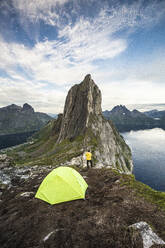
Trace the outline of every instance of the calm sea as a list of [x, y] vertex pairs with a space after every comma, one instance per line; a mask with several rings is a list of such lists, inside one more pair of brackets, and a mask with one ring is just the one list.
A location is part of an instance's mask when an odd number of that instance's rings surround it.
[[136, 179], [148, 185], [154, 189], [161, 191], [165, 191], [165, 130], [163, 130], [159, 128], [153, 128], [155, 129], [145, 130], [133, 131], [122, 133], [121, 134], [124, 138], [127, 144], [128, 144], [132, 151], [133, 161], [134, 165], [134, 169], [133, 173], [134, 173]]

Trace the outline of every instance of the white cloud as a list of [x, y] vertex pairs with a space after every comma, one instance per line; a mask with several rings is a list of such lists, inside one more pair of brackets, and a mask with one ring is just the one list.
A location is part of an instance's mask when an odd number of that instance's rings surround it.
[[[53, 83], [60, 84], [68, 82], [75, 82], [82, 74], [94, 71], [95, 67], [93, 63], [94, 60], [112, 58], [116, 56], [125, 50], [127, 46], [126, 40], [122, 39], [115, 39], [111, 37], [113, 30], [108, 26], [101, 30], [101, 23], [96, 22], [92, 23], [88, 20], [80, 19], [73, 27], [69, 26], [59, 31], [59, 41], [48, 41], [36, 43], [36, 44], [31, 50], [23, 45], [13, 43], [7, 44], [1, 39], [0, 57], [2, 62], [0, 65], [2, 69], [20, 67], [35, 80], [46, 80]], [[105, 26], [103, 21], [102, 26]]]
[[[108, 5], [108, 1], [100, 4], [97, 0], [87, 0], [85, 3], [85, 0], [51, 0], [12, 0], [13, 5], [20, 15], [21, 18], [28, 18], [32, 22], [36, 22], [40, 19], [51, 25], [56, 25], [61, 17], [64, 17], [71, 21], [71, 12], [76, 16], [80, 16], [82, 12], [82, 8], [81, 4], [84, 4], [84, 6], [97, 7], [98, 5], [100, 9], [100, 13], [97, 18], [109, 24], [113, 23], [114, 24], [120, 26], [121, 22], [116, 22], [118, 16], [122, 19], [122, 24], [126, 24], [130, 26], [134, 26], [141, 21], [141, 24], [155, 23], [157, 19], [158, 20], [164, 15], [165, 3], [162, 1], [154, 0], [148, 1], [145, 7], [143, 1], [141, 0], [134, 1], [132, 4], [124, 4], [115, 2], [115, 4], [111, 1], [111, 9]], [[68, 10], [69, 12], [62, 7], [66, 2], [70, 2], [72, 4], [72, 8]], [[58, 6], [58, 12], [56, 7]], [[108, 15], [111, 18], [107, 18]]]
[[33, 82], [26, 80], [20, 82], [2, 78], [0, 78], [0, 107], [1, 107], [14, 103], [18, 105], [22, 105], [27, 102], [33, 106], [35, 110], [35, 111], [39, 111], [53, 113], [58, 113], [62, 111], [66, 95], [66, 91], [65, 91], [58, 89], [50, 89], [52, 90], [45, 89], [44, 85], [40, 83]]
[[[46, 24], [53, 26], [57, 26], [61, 25], [61, 20], [63, 16], [64, 14], [65, 16], [65, 11], [60, 11], [60, 13], [57, 12], [57, 8], [61, 8], [59, 9], [61, 10], [64, 4], [70, 0], [12, 0], [13, 4], [14, 7], [19, 15], [19, 20], [22, 27], [29, 36], [29, 38], [30, 38], [33, 31], [33, 38], [34, 40], [38, 40], [38, 38], [40, 30], [40, 24], [39, 24], [41, 20]], [[32, 27], [33, 24], [33, 29]]]
[[[122, 70], [113, 67], [106, 69], [97, 65], [93, 62], [100, 59], [104, 60], [112, 59], [126, 50], [129, 44], [125, 38], [115, 38], [116, 32], [127, 29], [131, 32], [138, 27], [146, 26], [157, 22], [162, 16], [164, 5], [160, 4], [160, 6], [154, 1], [150, 7], [142, 8], [141, 1], [131, 5], [125, 5], [115, 8], [108, 9], [104, 7], [96, 18], [92, 19], [90, 18], [80, 17], [76, 23], [70, 23], [64, 27], [59, 24], [58, 35], [58, 39], [54, 41], [45, 40], [44, 42], [39, 42], [31, 49], [23, 45], [14, 43], [6, 43], [1, 37], [0, 42], [0, 69], [3, 69], [10, 77], [10, 79], [0, 79], [1, 103], [7, 102], [18, 103], [19, 98], [21, 103], [28, 102], [40, 111], [53, 112], [59, 113], [62, 109], [66, 94], [66, 90], [71, 84], [80, 82], [88, 72], [92, 74], [96, 83], [103, 82], [100, 86], [103, 93], [103, 108], [108, 108], [110, 104], [148, 102], [151, 98], [155, 101], [163, 101], [162, 91], [157, 85], [152, 82], [160, 79], [159, 64], [158, 60], [148, 65], [143, 65], [136, 68], [137, 69], [127, 67]], [[54, 26], [59, 18], [59, 14], [52, 12], [52, 6], [56, 6], [57, 3], [63, 4], [67, 1], [57, 1], [51, 0], [47, 1], [41, 0], [36, 1], [28, 0], [13, 0], [14, 5], [20, 13], [22, 22], [28, 18], [34, 21], [39, 18]], [[150, 94], [145, 98], [142, 94], [144, 86], [145, 90], [149, 89]], [[112, 80], [119, 75], [124, 78], [122, 82]], [[161, 77], [164, 78], [164, 73], [162, 69]], [[61, 86], [66, 88], [63, 93]], [[50, 110], [46, 111], [48, 105]], [[51, 91], [49, 88], [51, 82]]]
[[[49, 12], [51, 16], [53, 13], [52, 14], [51, 9], [57, 5], [57, 4], [62, 5], [67, 2], [69, 1], [67, 0], [12, 0], [13, 4], [14, 7], [19, 11], [22, 16], [23, 14], [25, 18], [26, 17], [32, 20], [33, 19], [37, 20], [35, 19], [37, 18], [44, 17], [45, 14]], [[54, 12], [54, 16], [51, 17], [56, 17], [55, 13]]]
[[164, 99], [165, 85], [160, 85], [151, 81], [141, 80], [131, 80], [127, 79], [121, 82], [117, 81], [112, 81], [108, 83], [104, 83], [99, 85], [100, 88], [102, 92], [102, 100], [103, 98], [102, 109], [105, 110], [109, 110], [115, 106], [116, 105], [120, 105], [139, 104], [160, 103], [165, 103]]

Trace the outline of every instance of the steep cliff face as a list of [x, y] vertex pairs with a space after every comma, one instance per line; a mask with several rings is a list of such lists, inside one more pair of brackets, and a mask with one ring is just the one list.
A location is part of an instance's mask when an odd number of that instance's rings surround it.
[[95, 168], [107, 167], [114, 168], [123, 173], [131, 173], [133, 165], [132, 164], [131, 151], [112, 123], [104, 118], [102, 114], [101, 103], [101, 93], [97, 85], [95, 84], [90, 75], [87, 75], [81, 83], [73, 86], [69, 91], [65, 101], [64, 113], [59, 115], [57, 119], [52, 121], [40, 131], [35, 142], [25, 149], [33, 164], [35, 159], [37, 165], [38, 163], [43, 164], [48, 163], [49, 159], [49, 164], [58, 166], [61, 165], [67, 165], [86, 166], [86, 162], [84, 154], [89, 149], [91, 150], [93, 157], [93, 163]]
[[89, 118], [91, 114], [97, 115], [101, 115], [102, 111], [101, 110], [101, 93], [97, 86], [92, 79], [90, 75], [87, 75], [83, 81], [83, 82], [78, 85], [74, 85], [69, 91], [66, 100], [64, 110], [63, 118], [60, 132], [58, 140], [58, 142], [60, 142], [66, 138], [73, 139], [78, 135], [83, 134], [84, 134], [89, 124]]
[[89, 149], [92, 151], [95, 162], [95, 166], [101, 167], [105, 167], [105, 166], [117, 168], [119, 170], [128, 173], [132, 171], [132, 166], [131, 153], [129, 147], [125, 143], [123, 139], [110, 122], [105, 119], [102, 114], [101, 103], [101, 92], [98, 87], [91, 78], [91, 75], [87, 75], [81, 83], [72, 87], [69, 91], [66, 99], [59, 136], [57, 140], [58, 144], [67, 139], [73, 142], [80, 135], [82, 139], [81, 144], [82, 149], [86, 150]]

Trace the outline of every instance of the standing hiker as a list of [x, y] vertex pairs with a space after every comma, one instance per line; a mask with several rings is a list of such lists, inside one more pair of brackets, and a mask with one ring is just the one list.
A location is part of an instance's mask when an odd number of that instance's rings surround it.
[[[87, 162], [87, 168], [89, 169], [91, 167], [92, 169], [92, 162], [91, 157], [92, 159], [92, 155], [89, 149], [88, 152], [85, 153]], [[90, 167], [88, 166], [90, 165]]]

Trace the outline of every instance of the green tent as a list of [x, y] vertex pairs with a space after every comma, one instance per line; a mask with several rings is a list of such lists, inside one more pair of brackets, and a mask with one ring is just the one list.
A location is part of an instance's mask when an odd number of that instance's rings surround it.
[[55, 204], [68, 201], [79, 199], [85, 199], [85, 193], [88, 186], [87, 184], [81, 175], [75, 170], [71, 168], [67, 167], [58, 167], [50, 172], [45, 178], [41, 184], [35, 196], [35, 197], [45, 201], [51, 204]]

